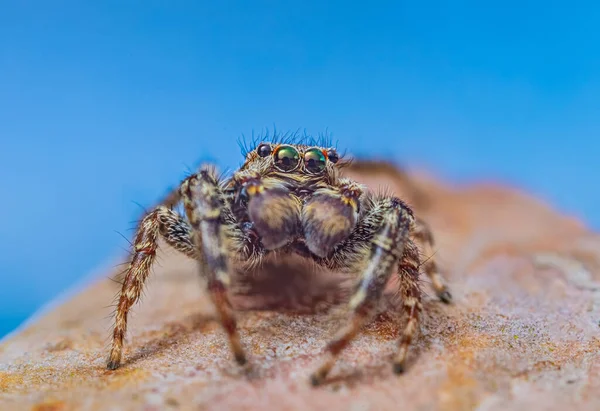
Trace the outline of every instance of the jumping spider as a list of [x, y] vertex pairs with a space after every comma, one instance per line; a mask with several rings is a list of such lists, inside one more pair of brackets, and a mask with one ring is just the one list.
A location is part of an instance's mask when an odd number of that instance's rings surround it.
[[[143, 217], [135, 235], [132, 258], [125, 274], [116, 313], [111, 352], [107, 367], [112, 370], [120, 366], [128, 312], [139, 299], [144, 283], [155, 259], [159, 235], [175, 249], [198, 262], [200, 275], [206, 278], [209, 293], [237, 363], [243, 365], [248, 361], [239, 336], [235, 318], [228, 296], [231, 269], [235, 266], [248, 272], [259, 267], [266, 257], [277, 251], [278, 256], [294, 253], [311, 260], [323, 268], [358, 277], [358, 284], [349, 302], [350, 319], [326, 347], [327, 359], [311, 376], [312, 385], [318, 385], [324, 381], [340, 353], [374, 314], [386, 284], [392, 275], [399, 275], [398, 289], [408, 321], [399, 339], [393, 362], [393, 371], [398, 374], [403, 372], [409, 346], [417, 330], [421, 310], [420, 267], [427, 274], [438, 297], [445, 303], [451, 302], [451, 295], [432, 258], [422, 263], [418, 244], [431, 256], [433, 240], [430, 230], [400, 198], [370, 193], [359, 183], [341, 176], [341, 168], [347, 164], [333, 148], [277, 142], [262, 142], [248, 152], [242, 167], [229, 178], [218, 177], [212, 169], [206, 168], [186, 178], [167, 200]], [[179, 202], [184, 205], [188, 221], [171, 209]]]

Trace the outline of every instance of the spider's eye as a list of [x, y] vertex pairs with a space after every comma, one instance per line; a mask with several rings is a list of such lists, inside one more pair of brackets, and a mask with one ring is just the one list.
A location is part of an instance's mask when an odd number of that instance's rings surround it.
[[328, 159], [333, 163], [337, 163], [339, 159], [339, 156], [335, 149], [329, 149], [327, 153]]
[[266, 157], [271, 154], [272, 150], [270, 144], [263, 143], [258, 146], [256, 151], [260, 157]]
[[300, 160], [300, 156], [298, 152], [295, 148], [291, 146], [284, 145], [278, 147], [274, 153], [275, 165], [279, 170], [288, 172], [294, 170], [299, 164]]
[[304, 161], [306, 170], [310, 173], [320, 173], [325, 169], [326, 165], [326, 157], [320, 149], [316, 148], [311, 148], [306, 151], [304, 155]]

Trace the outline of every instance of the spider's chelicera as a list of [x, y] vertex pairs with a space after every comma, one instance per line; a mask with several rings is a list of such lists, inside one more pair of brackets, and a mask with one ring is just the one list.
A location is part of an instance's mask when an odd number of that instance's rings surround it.
[[[248, 152], [241, 168], [228, 178], [219, 178], [211, 168], [205, 168], [183, 180], [178, 188], [166, 201], [144, 216], [135, 235], [132, 258], [126, 272], [117, 308], [108, 368], [115, 369], [120, 366], [128, 312], [139, 299], [144, 283], [155, 260], [159, 237], [183, 254], [199, 262], [199, 273], [206, 278], [208, 290], [228, 339], [234, 357], [241, 366], [248, 360], [239, 335], [234, 314], [227, 295], [232, 267], [250, 270], [259, 267], [265, 258], [276, 251], [278, 256], [293, 253], [312, 260], [323, 268], [352, 275], [358, 279], [358, 284], [349, 302], [350, 318], [326, 347], [327, 358], [311, 376], [312, 384], [317, 385], [324, 381], [340, 353], [374, 314], [385, 287], [392, 275], [398, 275], [398, 290], [408, 320], [400, 337], [393, 361], [393, 370], [398, 374], [404, 370], [408, 349], [417, 330], [421, 309], [420, 268], [429, 277], [439, 298], [447, 304], [452, 299], [433, 258], [421, 261], [421, 251], [431, 256], [433, 243], [431, 232], [423, 221], [415, 217], [412, 210], [400, 198], [372, 193], [359, 183], [342, 176], [340, 170], [345, 164], [334, 148], [263, 142]], [[187, 220], [172, 209], [181, 202], [184, 206]]]

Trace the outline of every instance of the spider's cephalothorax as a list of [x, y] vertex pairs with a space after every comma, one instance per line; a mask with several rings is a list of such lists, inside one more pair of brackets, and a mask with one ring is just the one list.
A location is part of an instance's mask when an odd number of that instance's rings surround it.
[[[356, 182], [340, 175], [340, 168], [346, 164], [334, 149], [305, 145], [262, 142], [247, 153], [244, 165], [229, 178], [220, 180], [208, 167], [186, 178], [168, 199], [143, 218], [135, 235], [133, 255], [125, 275], [117, 308], [108, 369], [115, 369], [120, 365], [128, 311], [139, 298], [157, 251], [157, 241], [160, 236], [178, 251], [199, 262], [199, 273], [207, 278], [207, 287], [238, 364], [246, 364], [246, 355], [239, 337], [235, 317], [227, 296], [232, 266], [255, 268], [272, 252], [282, 255], [294, 253], [306, 258], [327, 269], [354, 275], [360, 280], [350, 300], [351, 318], [326, 347], [328, 358], [310, 378], [315, 386], [324, 380], [339, 354], [375, 312], [385, 286], [392, 275], [399, 275], [399, 291], [408, 321], [400, 338], [393, 362], [394, 372], [402, 372], [410, 343], [418, 328], [419, 314], [422, 309], [419, 270], [423, 266], [440, 300], [450, 302], [450, 294], [432, 258], [421, 264], [418, 243], [431, 256], [433, 239], [428, 228], [403, 201], [395, 197], [375, 195]], [[184, 204], [187, 220], [171, 209], [180, 202]]]

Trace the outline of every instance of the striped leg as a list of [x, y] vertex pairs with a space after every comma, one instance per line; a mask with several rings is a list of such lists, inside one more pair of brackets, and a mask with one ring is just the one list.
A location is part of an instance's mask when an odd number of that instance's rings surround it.
[[179, 251], [191, 258], [197, 259], [196, 251], [191, 241], [189, 226], [181, 216], [164, 206], [159, 206], [153, 211], [146, 215], [141, 221], [133, 243], [134, 253], [130, 262], [124, 278], [116, 313], [111, 350], [107, 368], [113, 370], [119, 367], [121, 362], [123, 342], [127, 327], [127, 318], [129, 310], [139, 299], [145, 282], [154, 262], [158, 245], [157, 242], [159, 235], [163, 237], [165, 241]]
[[384, 288], [402, 256], [405, 245], [408, 240], [409, 229], [413, 220], [412, 212], [400, 201], [393, 199], [391, 208], [385, 210], [382, 223], [372, 240], [369, 258], [367, 267], [362, 274], [360, 284], [350, 301], [351, 316], [348, 324], [340, 330], [326, 348], [327, 354], [327, 359], [311, 376], [311, 383], [316, 386], [324, 381], [341, 352], [352, 340], [370, 318], [378, 304]]
[[399, 286], [402, 299], [403, 308], [407, 317], [407, 322], [398, 342], [398, 348], [393, 361], [393, 369], [396, 374], [400, 374], [404, 371], [408, 350], [419, 328], [419, 317], [422, 310], [421, 295], [421, 290], [419, 284], [419, 252], [417, 248], [413, 246], [407, 247], [403, 258], [399, 266], [398, 274], [400, 278]]
[[[224, 230], [221, 221], [221, 199], [216, 179], [206, 171], [183, 180], [178, 194], [184, 201], [187, 215], [191, 225], [175, 212], [169, 209], [167, 205], [160, 205], [141, 220], [133, 243], [134, 253], [125, 274], [115, 318], [112, 345], [107, 367], [114, 370], [121, 365], [123, 341], [126, 332], [128, 311], [139, 299], [145, 282], [155, 260], [159, 236], [163, 237], [167, 243], [187, 256], [198, 261], [200, 276], [207, 276], [209, 292], [217, 310], [222, 324], [227, 332], [236, 360], [240, 363], [245, 363], [245, 356], [240, 344], [235, 321], [226, 293], [226, 288], [229, 282]], [[244, 234], [235, 232], [233, 237], [240, 242], [245, 242]], [[231, 224], [228, 229], [235, 231]]]
[[184, 181], [181, 187], [181, 193], [187, 216], [193, 230], [193, 237], [198, 253], [204, 257], [199, 263], [199, 270], [202, 276], [205, 268], [209, 268], [206, 273], [208, 277], [208, 291], [217, 311], [221, 323], [228, 336], [231, 349], [238, 364], [242, 365], [246, 363], [246, 356], [241, 344], [236, 321], [230, 302], [227, 296], [227, 289], [230, 284], [227, 231], [223, 222], [224, 203], [217, 179], [212, 173], [206, 170], [202, 170], [196, 175]]
[[403, 306], [408, 318], [406, 325], [404, 329], [398, 345], [398, 349], [393, 362], [393, 371], [398, 374], [404, 372], [406, 359], [407, 357], [409, 347], [419, 327], [419, 316], [422, 309], [421, 298], [421, 292], [415, 280], [411, 279], [412, 284], [407, 285], [404, 293]]
[[415, 238], [421, 245], [423, 249], [423, 253], [426, 260], [424, 263], [424, 270], [427, 276], [431, 279], [433, 287], [439, 299], [448, 305], [452, 300], [452, 296], [448, 287], [445, 283], [444, 279], [440, 273], [433, 254], [434, 238], [429, 226], [422, 220], [416, 218], [413, 230], [413, 234]]

